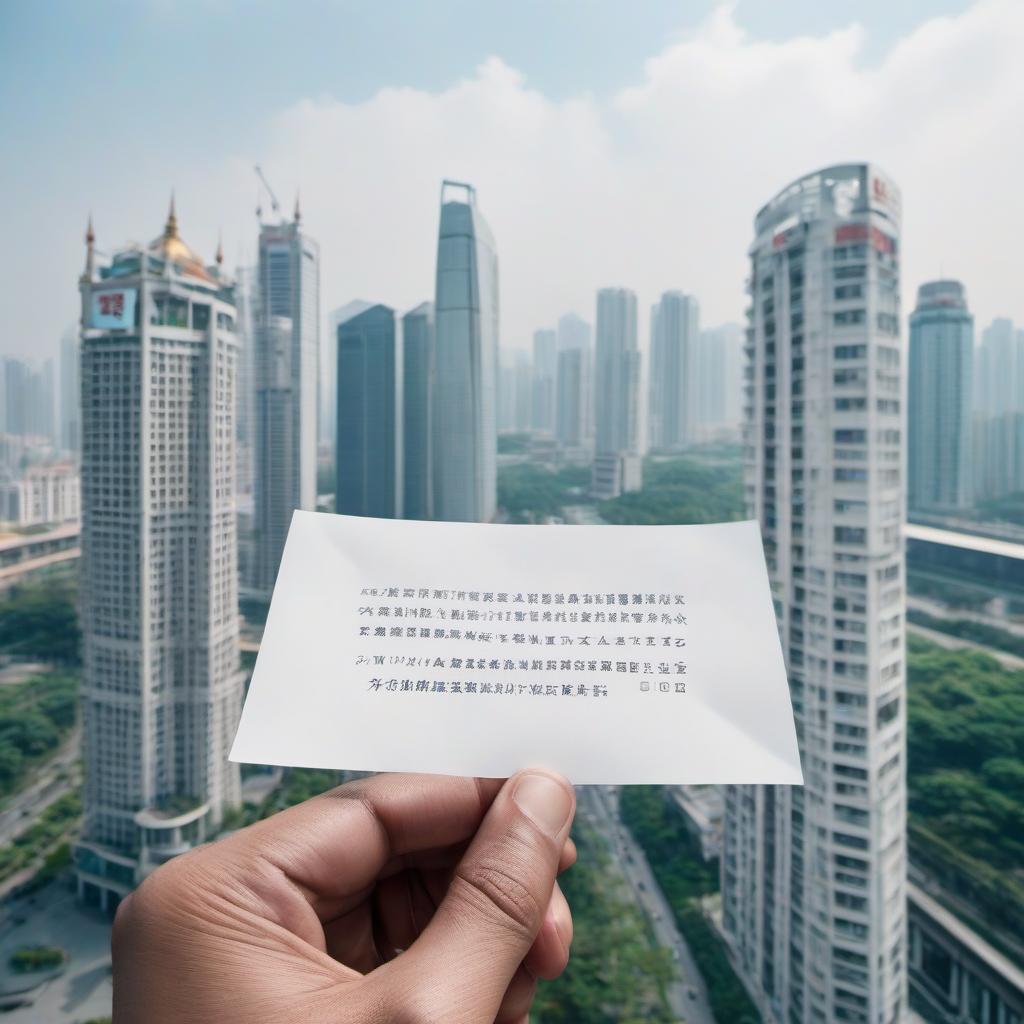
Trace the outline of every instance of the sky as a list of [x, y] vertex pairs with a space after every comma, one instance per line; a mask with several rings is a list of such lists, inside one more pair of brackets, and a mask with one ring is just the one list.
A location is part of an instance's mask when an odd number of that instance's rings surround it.
[[258, 186], [252, 167], [259, 162], [287, 211], [300, 191], [304, 224], [321, 246], [322, 313], [357, 298], [408, 308], [432, 296], [441, 178], [471, 181], [497, 240], [500, 265], [502, 346], [529, 347], [532, 332], [571, 308], [592, 321], [597, 287], [617, 285], [636, 289], [644, 313], [665, 289], [679, 288], [698, 297], [705, 326], [743, 318], [746, 258], [755, 210], [790, 180], [827, 164], [865, 159], [878, 163], [903, 188], [903, 311], [909, 314], [918, 283], [941, 275], [963, 279], [979, 327], [1002, 314], [1024, 323], [1019, 234], [1024, 218], [1020, 171], [1024, 161], [1024, 4], [1018, 0], [830, 0], [643, 0], [391, 1], [55, 0], [0, 3], [0, 183], [6, 236], [0, 258], [5, 313], [0, 352], [37, 358], [49, 354], [77, 317], [85, 222], [91, 210], [101, 252], [159, 235], [173, 188], [182, 236], [208, 260], [222, 232], [228, 265], [253, 260]]

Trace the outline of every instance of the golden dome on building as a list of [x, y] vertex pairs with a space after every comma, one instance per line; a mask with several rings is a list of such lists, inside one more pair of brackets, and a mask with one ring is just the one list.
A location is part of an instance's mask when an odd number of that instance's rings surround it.
[[176, 266], [179, 272], [211, 282], [215, 280], [206, 269], [202, 261], [179, 236], [175, 207], [175, 201], [172, 193], [169, 212], [163, 234], [149, 244], [148, 253]]

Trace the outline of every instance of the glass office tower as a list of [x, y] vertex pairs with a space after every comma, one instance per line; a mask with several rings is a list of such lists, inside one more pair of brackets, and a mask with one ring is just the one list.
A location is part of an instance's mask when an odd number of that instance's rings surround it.
[[435, 399], [433, 413], [434, 518], [449, 521], [486, 522], [493, 520], [496, 511], [497, 387], [498, 365], [498, 265], [494, 239], [477, 206], [475, 189], [469, 185], [445, 180], [442, 186], [435, 301]]
[[402, 350], [401, 337], [396, 330], [395, 310], [379, 303], [352, 316], [337, 326], [336, 494], [335, 511], [341, 514], [400, 519], [403, 509], [402, 488]]
[[910, 318], [908, 385], [908, 507], [910, 512], [937, 513], [962, 511], [972, 504], [971, 440], [974, 346], [973, 316], [968, 312], [965, 289], [959, 281], [943, 280], [922, 284], [918, 291], [917, 305]]

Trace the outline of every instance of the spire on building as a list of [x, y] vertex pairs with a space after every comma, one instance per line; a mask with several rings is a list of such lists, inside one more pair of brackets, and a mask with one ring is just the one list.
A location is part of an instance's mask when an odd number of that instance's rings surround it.
[[300, 202], [300, 198], [297, 190], [294, 211], [294, 221], [296, 224], [300, 223], [301, 219]]
[[224, 258], [222, 240], [222, 232], [218, 232], [218, 243], [215, 258], [216, 263], [219, 268], [223, 265]]
[[94, 274], [94, 245], [95, 237], [92, 219], [91, 210], [88, 217], [85, 239], [87, 249], [86, 262], [82, 277], [86, 280], [91, 280]]
[[175, 199], [174, 191], [172, 189], [168, 216], [164, 231], [164, 237], [167, 239], [178, 238], [178, 228], [176, 216]]

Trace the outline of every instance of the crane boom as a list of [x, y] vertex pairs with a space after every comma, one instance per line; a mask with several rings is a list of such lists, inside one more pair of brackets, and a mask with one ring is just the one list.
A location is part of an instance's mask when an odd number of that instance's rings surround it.
[[[256, 164], [254, 167], [255, 172], [266, 191], [270, 199], [272, 208], [274, 214], [279, 216], [280, 212], [280, 207], [277, 198], [265, 176], [260, 165]], [[257, 215], [259, 216], [261, 212], [258, 206]]]

